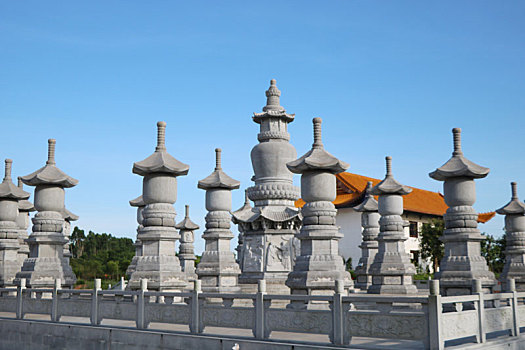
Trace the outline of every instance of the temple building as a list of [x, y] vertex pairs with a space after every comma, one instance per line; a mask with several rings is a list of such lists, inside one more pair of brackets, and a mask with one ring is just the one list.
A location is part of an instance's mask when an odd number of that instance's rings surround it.
[[[336, 218], [337, 224], [344, 236], [339, 242], [339, 252], [345, 260], [352, 258], [352, 266], [354, 270], [361, 256], [360, 246], [362, 238], [361, 213], [352, 208], [361, 204], [365, 198], [365, 192], [368, 180], [375, 186], [382, 180], [347, 172], [336, 174], [337, 184], [337, 197], [333, 202], [338, 211]], [[420, 232], [424, 223], [429, 223], [433, 219], [438, 218], [442, 219], [444, 214], [448, 208], [441, 193], [411, 187], [413, 191], [404, 197], [404, 211], [402, 218], [409, 222], [404, 231], [409, 238], [405, 243], [406, 252], [410, 253], [412, 260], [425, 267], [427, 262], [420, 257]], [[495, 217], [495, 212], [479, 213], [478, 222], [484, 223]], [[305, 202], [301, 199], [295, 202], [297, 207], [302, 207]]]

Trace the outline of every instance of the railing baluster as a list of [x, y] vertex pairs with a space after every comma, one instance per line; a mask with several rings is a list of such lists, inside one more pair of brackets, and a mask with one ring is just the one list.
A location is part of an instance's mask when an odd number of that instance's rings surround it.
[[428, 344], [426, 344], [426, 347], [432, 350], [444, 350], [444, 343], [442, 334], [441, 330], [442, 330], [441, 320], [442, 314], [442, 307], [440, 291], [439, 280], [431, 280], [429, 286], [428, 312], [429, 322], [428, 321], [429, 329], [429, 337]]
[[51, 321], [54, 322], [58, 322], [60, 318], [59, 314], [58, 313], [58, 301], [59, 303], [58, 296], [58, 291], [61, 287], [61, 280], [59, 279], [55, 279], [55, 281], [52, 294], [52, 300], [51, 317]]
[[335, 280], [335, 292], [333, 296], [332, 307], [332, 314], [333, 318], [332, 325], [332, 343], [337, 345], [341, 345], [344, 343], [343, 336], [344, 332], [343, 327], [343, 310], [342, 299], [344, 291], [344, 286], [342, 280]]
[[101, 279], [95, 279], [94, 283], [94, 287], [92, 293], [91, 315], [91, 320], [90, 320], [92, 325], [99, 325], [100, 323], [99, 318], [98, 291], [101, 290]]
[[138, 292], [139, 292], [137, 300], [137, 312], [136, 327], [139, 329], [144, 329], [146, 328], [145, 317], [145, 296], [144, 294], [147, 290], [148, 279], [141, 279], [140, 282], [140, 288]]
[[485, 328], [484, 321], [484, 311], [485, 307], [484, 302], [484, 296], [482, 288], [481, 280], [476, 278], [473, 282], [473, 294], [478, 296], [477, 304], [478, 308], [478, 325], [479, 333], [477, 337], [477, 342], [482, 343], [486, 342]]
[[194, 290], [192, 291], [191, 304], [191, 309], [190, 332], [193, 333], [201, 333], [202, 331], [200, 316], [200, 312], [199, 295], [202, 292], [201, 287], [201, 280], [194, 280]]
[[264, 297], [266, 293], [266, 280], [259, 280], [258, 287], [258, 291], [256, 295], [255, 302], [255, 330], [254, 335], [256, 339], [266, 339], [265, 332], [265, 314]]
[[25, 277], [20, 279], [20, 284], [17, 288], [17, 299], [16, 318], [19, 319], [23, 319], [24, 315], [23, 308], [23, 293], [26, 288], [26, 281]]

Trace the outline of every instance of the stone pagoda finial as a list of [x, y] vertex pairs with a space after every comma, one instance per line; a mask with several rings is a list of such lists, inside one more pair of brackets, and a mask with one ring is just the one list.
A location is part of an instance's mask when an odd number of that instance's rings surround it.
[[445, 229], [441, 238], [444, 243], [444, 256], [440, 264], [440, 271], [434, 276], [440, 280], [441, 291], [443, 295], [471, 294], [474, 280], [481, 280], [484, 291], [491, 290], [495, 283], [494, 274], [489, 270], [485, 259], [481, 254], [480, 242], [486, 238], [477, 230], [477, 221], [478, 215], [472, 206], [475, 202], [476, 196], [474, 179], [484, 178], [488, 175], [489, 169], [478, 165], [465, 158], [461, 148], [461, 129], [453, 128], [454, 150], [450, 159], [443, 165], [428, 175], [432, 178], [439, 181], [444, 181], [444, 196], [445, 202], [449, 207], [444, 215]]
[[195, 263], [196, 257], [194, 253], [194, 231], [199, 229], [199, 226], [193, 222], [191, 220], [189, 216], [189, 205], [185, 205], [185, 216], [183, 220], [179, 223], [176, 226], [180, 233], [179, 257], [182, 269], [187, 276], [190, 282], [196, 280], [197, 276], [195, 272]]
[[525, 204], [518, 199], [516, 182], [511, 182], [511, 201], [495, 212], [505, 216], [506, 248], [505, 253], [505, 264], [502, 272], [500, 276], [500, 280], [504, 287], [504, 290], [508, 290], [507, 284], [509, 279], [515, 279], [516, 290], [521, 292], [525, 290]]
[[5, 159], [5, 175], [0, 186], [0, 279], [0, 287], [4, 288], [14, 286], [15, 275], [20, 268], [19, 259], [17, 254], [20, 247], [18, 239], [19, 233], [19, 229], [17, 224], [18, 208], [20, 201], [27, 200], [31, 195], [13, 184], [11, 179], [12, 159]]
[[[337, 279], [342, 281], [346, 289], [353, 287], [351, 278], [338, 251], [338, 242], [343, 236], [336, 225], [335, 219], [337, 211], [333, 203], [336, 197], [336, 179], [335, 174], [345, 171], [350, 165], [339, 160], [319, 146], [321, 131], [321, 118], [314, 118], [314, 144], [311, 150], [300, 158], [287, 164], [288, 169], [294, 173], [301, 174], [301, 195], [306, 204], [302, 207], [303, 225], [300, 231], [296, 236], [301, 242], [301, 254], [297, 257], [295, 265], [286, 282], [291, 289], [291, 293], [300, 295], [327, 294], [334, 293]], [[292, 302], [292, 307], [302, 307], [301, 303]]]
[[374, 195], [378, 195], [378, 211], [381, 216], [379, 221], [380, 227], [380, 231], [377, 238], [378, 242], [378, 251], [375, 256], [374, 261], [370, 267], [369, 272], [372, 276], [372, 283], [368, 288], [368, 293], [379, 294], [413, 294], [417, 293], [417, 289], [413, 282], [413, 275], [416, 273], [414, 265], [410, 262], [410, 256], [406, 253], [404, 243], [407, 239], [404, 233], [404, 220], [400, 217], [403, 213], [403, 196], [410, 193], [412, 189], [399, 183], [393, 176], [392, 169], [391, 157], [386, 156], [386, 176], [382, 181], [370, 190], [370, 194]]
[[220, 160], [221, 151], [218, 147], [216, 150], [216, 166], [214, 171], [206, 178], [198, 182], [198, 188], [202, 189], [206, 191], [206, 208], [209, 212], [206, 216], [206, 229], [202, 236], [205, 241], [205, 251], [203, 252], [201, 260], [197, 267], [196, 272], [203, 285], [202, 289], [206, 292], [236, 292], [241, 289], [237, 286], [238, 280], [238, 276], [241, 272], [238, 264], [236, 263], [234, 255], [230, 250], [230, 241], [233, 237], [230, 227], [231, 215], [230, 216], [231, 204], [231, 190], [239, 188], [240, 182], [233, 179], [223, 172], [221, 167]]
[[275, 79], [271, 79], [269, 88], [266, 92], [267, 99], [267, 103], [265, 107], [263, 107], [263, 111], [265, 112], [270, 111], [284, 111], [284, 107], [280, 106], [280, 101], [281, 91], [279, 91], [276, 85], [276, 81]]
[[[23, 265], [24, 261], [29, 255], [29, 246], [25, 241], [28, 237], [27, 228], [28, 230], [29, 224], [30, 212], [35, 211], [33, 204], [27, 199], [22, 199], [18, 201], [18, 213], [16, 221], [19, 229], [19, 234], [18, 238], [19, 248], [17, 252], [17, 259], [20, 267]], [[18, 177], [18, 188], [23, 190], [23, 183], [21, 177]]]
[[[176, 241], [180, 238], [175, 227], [176, 212], [173, 206], [177, 198], [177, 176], [186, 175], [189, 170], [189, 166], [177, 160], [167, 152], [165, 144], [165, 134], [166, 122], [157, 122], [157, 145], [153, 154], [141, 161], [134, 163], [132, 172], [143, 177], [143, 188], [142, 199], [144, 203], [144, 209], [136, 215], [142, 215], [142, 228], [139, 222], [139, 230], [136, 243], [141, 242], [141, 256], [135, 256], [136, 266], [130, 277], [128, 288], [134, 290], [140, 289], [140, 279], [148, 278], [148, 289], [163, 291], [177, 291], [187, 287], [187, 276], [182, 272], [179, 259], [175, 253]], [[129, 203], [140, 207], [139, 203]]]
[[34, 203], [37, 212], [33, 219], [33, 231], [27, 240], [30, 250], [30, 254], [24, 262], [22, 269], [17, 275], [15, 281], [18, 285], [20, 278], [25, 278], [29, 288], [50, 288], [54, 286], [56, 280], [60, 280], [63, 287], [70, 288], [74, 285], [76, 278], [71, 268], [64, 257], [64, 245], [69, 242], [64, 235], [65, 189], [76, 186], [79, 181], [66, 174], [56, 166], [55, 155], [56, 139], [48, 139], [48, 156], [45, 166], [30, 174], [21, 177], [22, 182], [30, 186], [35, 186]]
[[362, 233], [363, 239], [360, 246], [362, 253], [361, 257], [355, 269], [356, 277], [355, 287], [365, 290], [372, 284], [372, 276], [370, 273], [370, 267], [373, 262], [378, 249], [378, 243], [377, 239], [379, 232], [379, 222], [380, 216], [378, 212], [378, 203], [371, 193], [373, 183], [369, 181], [364, 192], [364, 198], [362, 202], [353, 208], [356, 212], [361, 212], [361, 222], [363, 230]]

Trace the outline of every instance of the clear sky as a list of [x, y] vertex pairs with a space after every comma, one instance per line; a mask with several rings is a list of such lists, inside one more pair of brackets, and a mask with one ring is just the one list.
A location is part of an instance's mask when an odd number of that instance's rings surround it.
[[[258, 126], [250, 116], [262, 109], [270, 79], [275, 78], [282, 93], [281, 104], [297, 118], [290, 126], [291, 142], [302, 156], [312, 144], [311, 119], [317, 115], [323, 118], [323, 138], [326, 149], [351, 165], [348, 171], [377, 178], [384, 178], [384, 155], [392, 155], [394, 176], [403, 184], [442, 192], [442, 184], [429, 178], [428, 173], [448, 160], [452, 151], [452, 127], [463, 128], [463, 151], [469, 159], [492, 170], [488, 177], [477, 182], [477, 211], [486, 213], [504, 205], [510, 198], [510, 181], [517, 181], [520, 198], [525, 200], [525, 1], [266, 1], [262, 2], [200, 1], [5, 1], [0, 3], [0, 158], [12, 158], [14, 175], [26, 175], [45, 164], [48, 138], [57, 138], [57, 166], [81, 182], [66, 192], [66, 207], [81, 217], [76, 224], [84, 229], [135, 238], [135, 210], [127, 202], [141, 194], [141, 177], [131, 173], [132, 164], [154, 152], [157, 120], [167, 121], [167, 149], [174, 157], [190, 165], [190, 173], [178, 181], [177, 221], [182, 219], [185, 204], [191, 204], [191, 218], [204, 228], [204, 192], [196, 184], [214, 169], [214, 147], [223, 148], [223, 169], [242, 184], [233, 194], [234, 210], [243, 204], [243, 189], [251, 185], [250, 149], [257, 143]], [[499, 216], [479, 228], [494, 235], [502, 234], [503, 220]], [[197, 237], [197, 252], [203, 249], [203, 240]]]

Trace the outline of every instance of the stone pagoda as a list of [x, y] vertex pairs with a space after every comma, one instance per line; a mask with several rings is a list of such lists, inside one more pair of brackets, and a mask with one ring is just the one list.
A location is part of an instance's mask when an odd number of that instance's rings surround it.
[[444, 243], [444, 256], [440, 264], [440, 270], [435, 274], [435, 278], [440, 280], [441, 295], [448, 296], [453, 295], [472, 294], [473, 280], [481, 280], [483, 291], [490, 291], [495, 284], [494, 274], [489, 270], [486, 260], [481, 254], [481, 247], [480, 242], [485, 239], [477, 227], [477, 221], [478, 215], [472, 206], [476, 198], [475, 184], [474, 179], [485, 178], [488, 174], [490, 169], [477, 165], [464, 157], [461, 147], [461, 129], [453, 128], [454, 148], [452, 157], [442, 166], [428, 175], [432, 178], [439, 181], [444, 181], [444, 200], [449, 207], [444, 215], [445, 227], [443, 235], [441, 239]]
[[372, 285], [369, 286], [368, 293], [377, 294], [417, 294], [417, 289], [413, 282], [413, 277], [416, 271], [414, 266], [410, 261], [410, 257], [405, 248], [405, 242], [407, 238], [404, 232], [405, 221], [400, 217], [403, 213], [403, 197], [413, 190], [407, 186], [404, 186], [394, 179], [391, 168], [391, 157], [386, 156], [386, 177], [370, 191], [370, 195], [378, 195], [378, 211], [381, 216], [379, 221], [380, 227], [380, 231], [378, 237], [378, 249], [374, 261], [370, 267], [369, 271], [372, 276]]
[[[29, 255], [29, 247], [25, 240], [28, 238], [28, 234], [27, 230], [29, 226], [30, 220], [30, 212], [35, 211], [33, 204], [27, 199], [23, 199], [18, 202], [18, 213], [16, 221], [19, 228], [19, 237], [18, 235], [19, 248], [17, 252], [17, 257], [20, 267], [22, 266], [25, 260]], [[20, 176], [18, 179], [18, 187], [23, 191], [23, 183]]]
[[339, 160], [324, 149], [321, 138], [321, 118], [314, 118], [314, 142], [311, 150], [300, 158], [287, 164], [288, 168], [294, 173], [301, 174], [301, 197], [306, 203], [301, 210], [303, 217], [303, 225], [297, 237], [300, 241], [300, 252], [293, 269], [288, 276], [286, 283], [293, 295], [305, 295], [328, 294], [334, 293], [336, 280], [342, 280], [345, 290], [354, 287], [349, 273], [345, 269], [343, 258], [338, 253], [339, 246], [338, 242], [343, 236], [336, 225], [336, 216], [337, 210], [332, 202], [336, 197], [336, 179], [335, 175], [344, 171], [348, 168], [348, 164]]
[[189, 216], [189, 205], [185, 205], [185, 216], [183, 220], [175, 226], [179, 231], [180, 237], [179, 254], [179, 258], [182, 270], [186, 275], [189, 282], [191, 282], [198, 278], [195, 271], [195, 265], [196, 257], [194, 253], [194, 231], [199, 229], [199, 226], [192, 221]]
[[372, 276], [370, 273], [370, 267], [373, 262], [378, 250], [378, 246], [379, 222], [380, 216], [378, 212], [378, 203], [371, 193], [373, 185], [371, 181], [369, 181], [365, 190], [365, 194], [363, 202], [357, 206], [353, 208], [356, 212], [361, 212], [361, 222], [363, 230], [362, 233], [363, 238], [360, 247], [362, 252], [361, 257], [355, 269], [356, 279], [355, 287], [366, 291], [372, 283]]
[[[145, 205], [142, 195], [128, 202], [130, 205], [137, 208], [136, 218], [138, 225], [136, 230], [137, 232], [137, 237], [141, 229], [143, 228], [143, 212]], [[135, 254], [131, 262], [126, 271], [126, 275], [129, 276], [135, 271], [137, 259], [142, 255], [142, 245], [141, 240], [137, 238], [133, 244], [135, 248]]]
[[[245, 217], [252, 216], [252, 207], [250, 203], [250, 199], [249, 199], [247, 190], [245, 190], [245, 201], [243, 206], [237, 210], [232, 213], [232, 222], [237, 223], [236, 217]], [[245, 226], [239, 225], [238, 227], [239, 231], [238, 238], [238, 244], [236, 248], [237, 256], [236, 260], [242, 272], [243, 268], [242, 264], [243, 262], [243, 258], [244, 232], [240, 230]]]
[[207, 292], [237, 292], [241, 289], [238, 286], [238, 277], [241, 272], [234, 255], [230, 248], [230, 241], [234, 236], [230, 230], [231, 214], [231, 190], [239, 188], [240, 182], [231, 178], [222, 171], [221, 162], [221, 149], [216, 148], [216, 166], [214, 172], [204, 179], [198, 182], [198, 188], [202, 189], [206, 191], [206, 208], [209, 212], [206, 216], [206, 229], [202, 236], [205, 241], [205, 250], [202, 255], [201, 260], [197, 267], [196, 273], [202, 282], [202, 291]]
[[516, 290], [521, 292], [525, 291], [525, 204], [518, 199], [516, 182], [511, 183], [512, 196], [510, 202], [495, 212], [505, 216], [506, 248], [505, 253], [505, 263], [503, 271], [500, 276], [500, 280], [505, 290], [508, 279], [513, 278], [515, 281]]
[[37, 211], [33, 219], [33, 231], [27, 240], [30, 250], [29, 257], [25, 260], [21, 271], [17, 274], [16, 281], [18, 285], [20, 278], [25, 278], [28, 288], [50, 288], [54, 286], [55, 280], [60, 279], [62, 287], [72, 288], [77, 279], [70, 266], [66, 264], [63, 256], [64, 246], [67, 242], [64, 236], [64, 218], [63, 214], [65, 210], [65, 188], [75, 187], [79, 181], [64, 173], [56, 166], [55, 157], [55, 146], [57, 142], [53, 139], [48, 139], [48, 159], [45, 166], [34, 172], [20, 178], [26, 185], [35, 186], [34, 205]]
[[135, 270], [131, 275], [128, 288], [134, 290], [140, 289], [140, 281], [144, 278], [148, 279], [148, 289], [160, 291], [179, 291], [188, 286], [185, 275], [181, 270], [180, 262], [175, 253], [176, 242], [180, 237], [175, 227], [175, 221], [176, 213], [173, 205], [177, 198], [177, 176], [186, 175], [189, 170], [189, 166], [178, 161], [167, 152], [165, 144], [165, 122], [157, 122], [157, 145], [154, 153], [144, 160], [133, 164], [133, 173], [143, 176], [143, 199], [145, 206], [143, 212], [143, 226], [136, 237], [142, 244], [142, 256], [137, 257]]
[[71, 231], [71, 222], [73, 221], [77, 221], [79, 217], [71, 212], [65, 208], [62, 214], [64, 219], [64, 226], [63, 228], [64, 238], [68, 241], [64, 244], [63, 249], [63, 257], [66, 265], [69, 265], [70, 261], [70, 259], [72, 256], [69, 246]]
[[266, 92], [267, 103], [262, 113], [254, 113], [253, 120], [260, 125], [260, 131], [258, 135], [259, 144], [254, 147], [251, 152], [252, 165], [255, 174], [252, 178], [255, 185], [247, 189], [249, 198], [254, 202], [254, 207], [249, 211], [236, 212], [233, 217], [234, 223], [238, 224], [243, 240], [242, 263], [242, 272], [238, 279], [245, 292], [255, 292], [258, 280], [266, 280], [268, 293], [290, 293], [285, 284], [288, 274], [292, 269], [297, 251], [293, 236], [300, 231], [301, 221], [299, 211], [294, 205], [294, 201], [299, 198], [299, 189], [293, 185], [293, 174], [287, 169], [286, 164], [296, 158], [296, 150], [289, 142], [290, 136], [287, 130], [288, 124], [294, 120], [294, 115], [286, 113], [285, 109], [280, 105], [280, 98], [281, 92], [277, 88], [275, 80], [271, 80], [270, 87]]
[[0, 186], [0, 286], [4, 288], [10, 286], [14, 286], [14, 281], [16, 274], [20, 269], [19, 258], [17, 252], [19, 249], [19, 237], [20, 233], [18, 223], [17, 225], [18, 209], [20, 201], [29, 199], [30, 194], [13, 184], [11, 177], [12, 159], [5, 159], [5, 175]]

